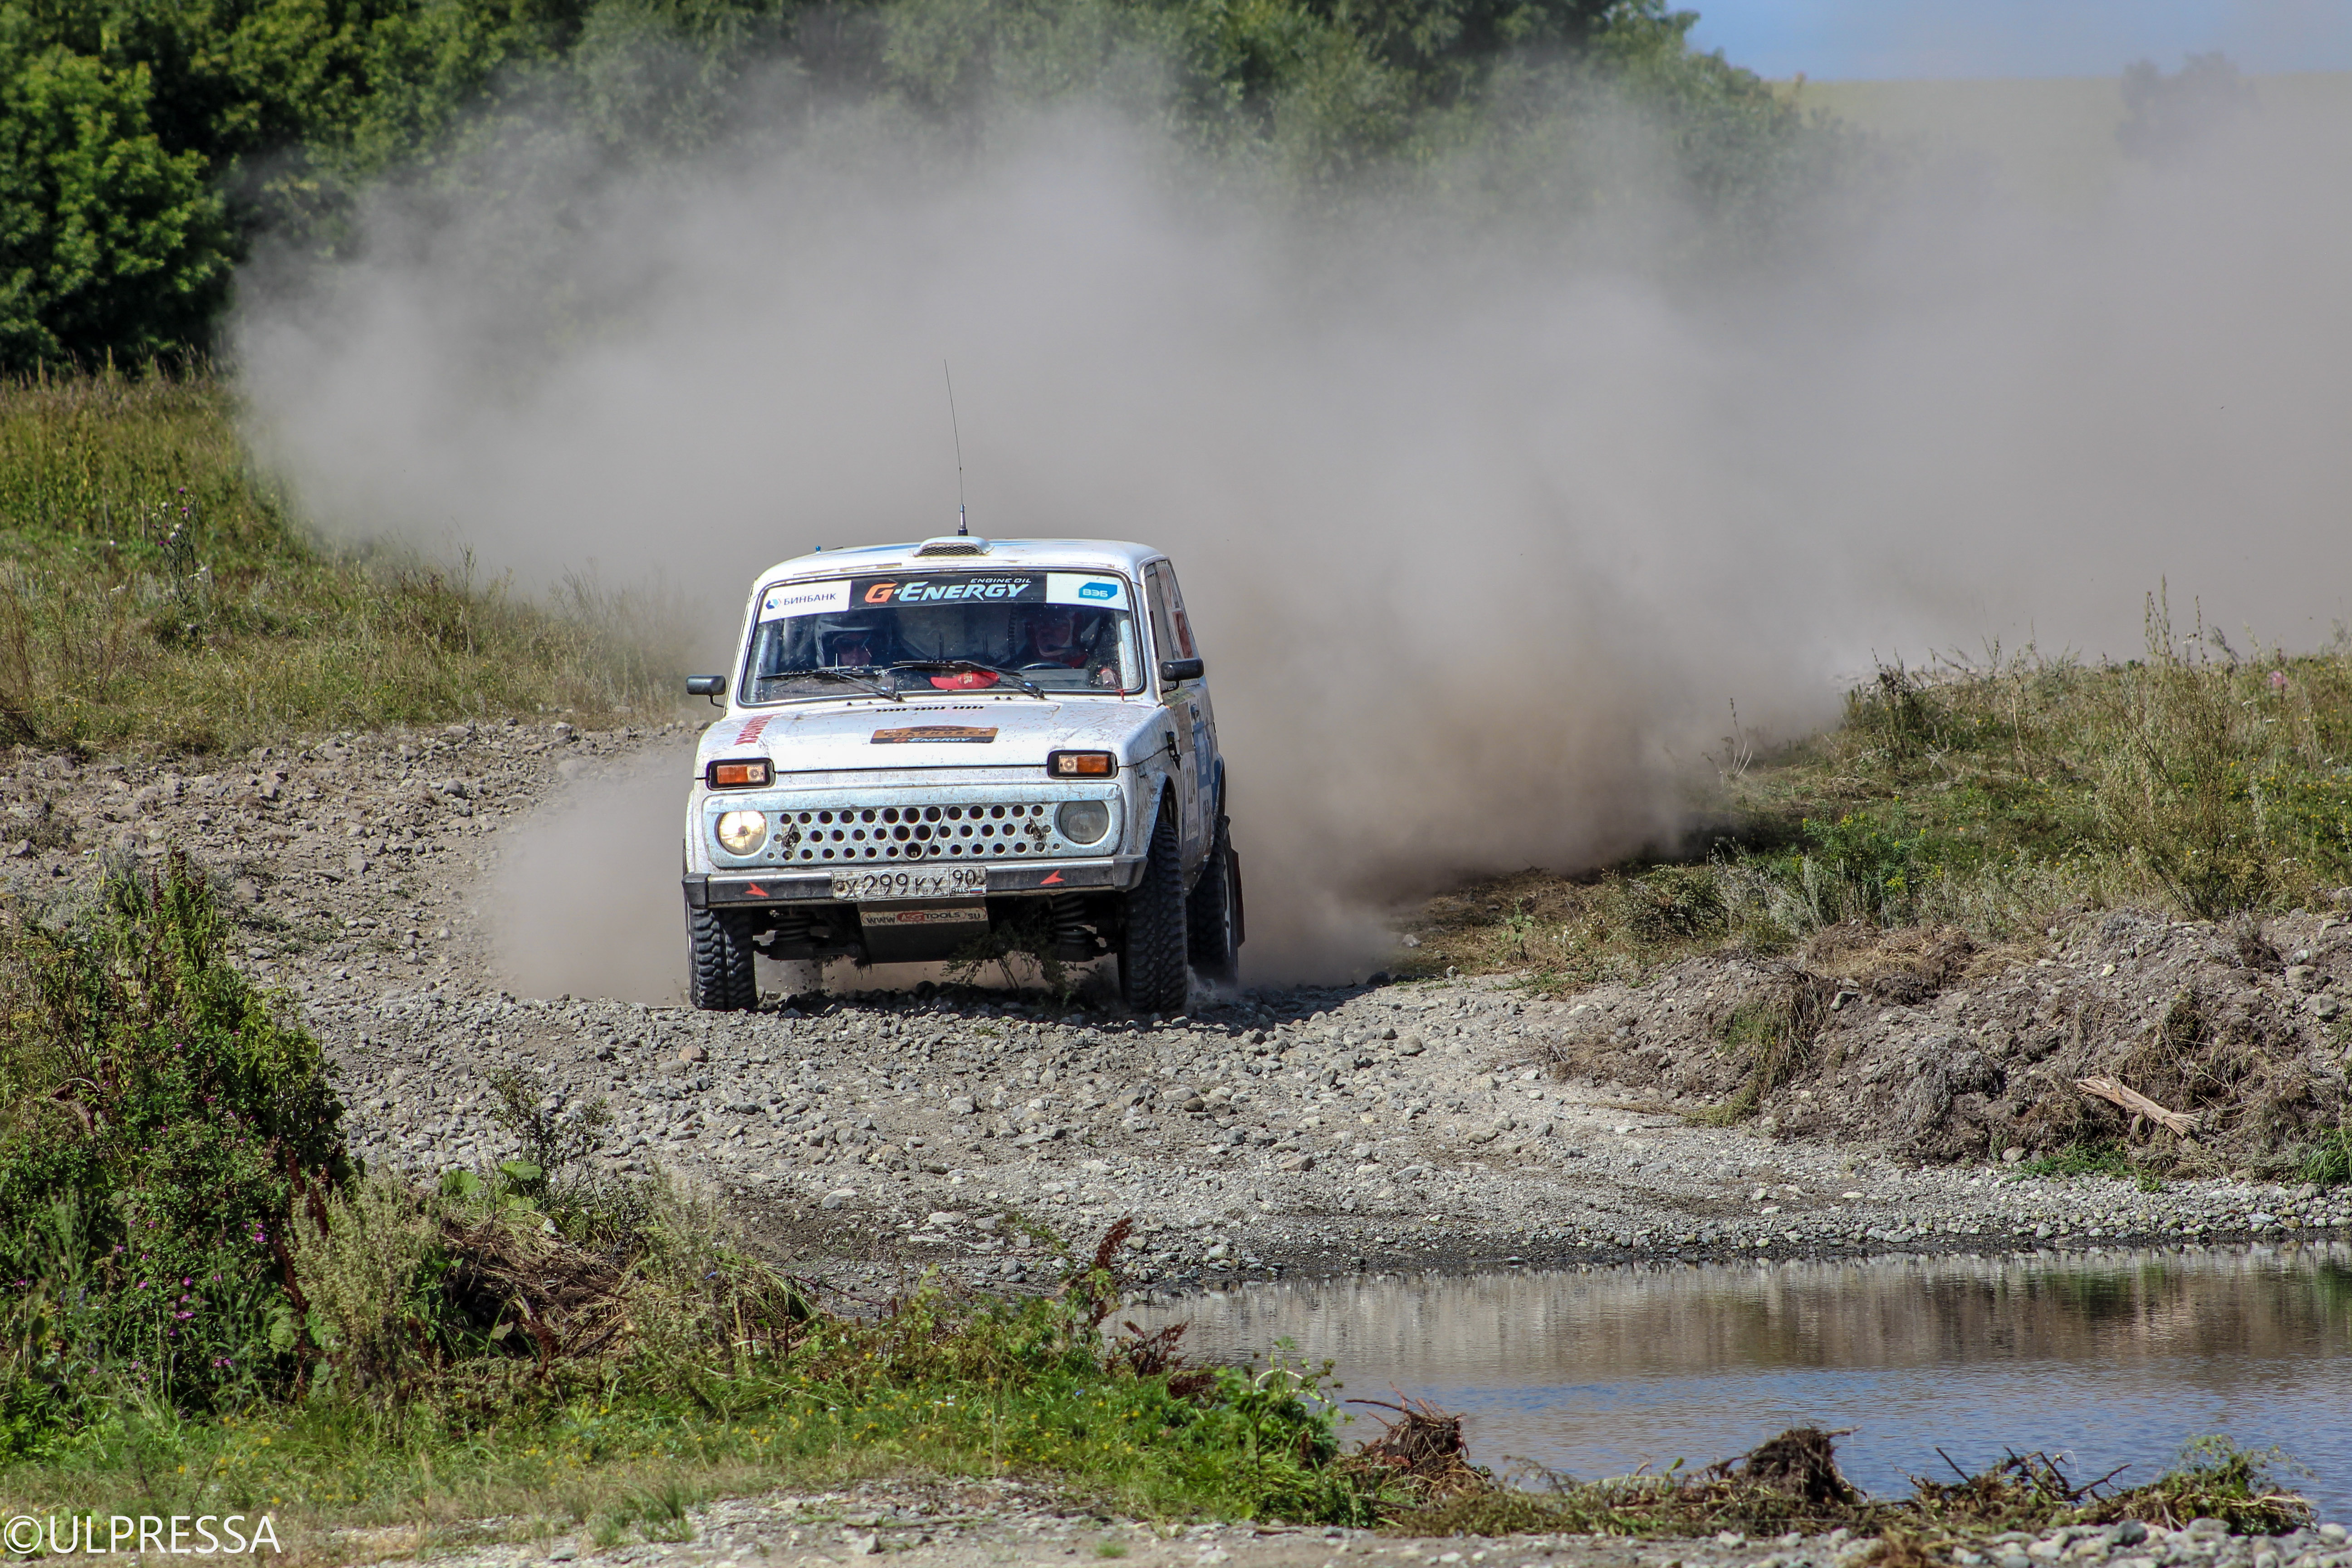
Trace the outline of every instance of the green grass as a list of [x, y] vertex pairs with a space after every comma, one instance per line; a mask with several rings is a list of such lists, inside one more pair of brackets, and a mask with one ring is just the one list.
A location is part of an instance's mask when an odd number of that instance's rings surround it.
[[2318, 907], [2352, 878], [2352, 648], [2237, 655], [2199, 628], [2179, 634], [2160, 599], [2151, 601], [2145, 658], [2098, 665], [2027, 656], [1924, 674], [1895, 666], [1852, 692], [1835, 730], [1759, 757], [1727, 740], [1716, 780], [1693, 808], [1716, 825], [1681, 862], [1636, 862], [1580, 881], [1531, 871], [1433, 901], [1419, 926], [1414, 968], [1521, 971], [1555, 992], [1642, 974], [1696, 952], [1781, 952], [1832, 926], [1954, 928], [1984, 943], [2035, 942], [2047, 928], [2087, 910], [2132, 903], [2201, 919]]
[[573, 580], [542, 605], [527, 603], [499, 584], [384, 553], [334, 554], [310, 540], [290, 496], [257, 464], [237, 436], [234, 392], [211, 377], [161, 374], [0, 380], [0, 742], [204, 752], [330, 730], [563, 710], [596, 722], [618, 714], [665, 712], [672, 702], [664, 632], [650, 606]]
[[2059, 1178], [2101, 1175], [2135, 1183], [2142, 1191], [2162, 1191], [2163, 1181], [2145, 1165], [2133, 1161], [2128, 1146], [2110, 1141], [2095, 1141], [2074, 1144], [2051, 1153], [2021, 1162], [2013, 1170], [2018, 1178]]

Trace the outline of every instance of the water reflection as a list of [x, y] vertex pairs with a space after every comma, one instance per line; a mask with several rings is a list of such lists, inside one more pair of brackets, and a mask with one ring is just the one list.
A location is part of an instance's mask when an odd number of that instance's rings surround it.
[[1391, 1387], [1465, 1411], [1475, 1455], [1490, 1463], [1512, 1457], [1583, 1476], [1729, 1455], [1792, 1423], [1855, 1427], [1841, 1448], [1853, 1478], [1875, 1492], [1903, 1491], [1906, 1474], [1949, 1473], [1937, 1450], [1972, 1469], [2015, 1447], [2070, 1451], [2078, 1479], [2128, 1464], [2126, 1479], [2151, 1477], [2193, 1436], [2220, 1431], [2248, 1446], [2278, 1445], [2314, 1471], [2304, 1486], [2331, 1518], [2352, 1513], [2352, 1251], [2336, 1246], [2036, 1259], [1926, 1258], [1351, 1280], [1253, 1286], [1134, 1315], [1144, 1327], [1187, 1317], [1192, 1358], [1263, 1358], [1284, 1337], [1310, 1360], [1334, 1359], [1350, 1396], [1386, 1397]]

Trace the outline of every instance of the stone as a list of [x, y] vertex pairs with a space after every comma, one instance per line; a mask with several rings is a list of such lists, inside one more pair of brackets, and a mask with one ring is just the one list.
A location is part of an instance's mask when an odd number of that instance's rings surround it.
[[834, 1210], [841, 1209], [856, 1199], [857, 1194], [855, 1189], [845, 1187], [827, 1192], [820, 1202], [824, 1209]]
[[977, 1107], [976, 1102], [969, 1096], [957, 1096], [950, 1100], [948, 1107], [950, 1115], [961, 1118], [976, 1114]]
[[691, 1044], [679, 1048], [677, 1054], [678, 1060], [683, 1063], [701, 1063], [709, 1060], [709, 1053], [706, 1047], [698, 1044]]

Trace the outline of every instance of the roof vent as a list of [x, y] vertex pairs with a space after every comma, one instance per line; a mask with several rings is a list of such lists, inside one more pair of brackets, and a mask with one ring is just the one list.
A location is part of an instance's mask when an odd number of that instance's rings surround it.
[[917, 558], [932, 557], [974, 556], [984, 555], [989, 550], [989, 541], [977, 537], [953, 535], [936, 537], [924, 541], [915, 552]]

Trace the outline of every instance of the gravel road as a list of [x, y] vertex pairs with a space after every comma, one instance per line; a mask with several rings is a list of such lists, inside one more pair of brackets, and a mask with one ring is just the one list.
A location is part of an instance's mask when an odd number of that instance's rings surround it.
[[[1743, 984], [1742, 960], [1694, 961], [1649, 984], [1548, 1002], [1495, 979], [1243, 990], [1161, 1022], [1017, 1001], [961, 1002], [902, 993], [766, 1005], [754, 1014], [511, 993], [499, 982], [483, 879], [529, 823], [574, 792], [681, 752], [685, 727], [583, 735], [564, 725], [502, 724], [336, 737], [226, 761], [84, 760], [20, 749], [7, 775], [0, 868], [28, 907], [71, 900], [107, 855], [152, 858], [180, 845], [233, 890], [251, 972], [289, 992], [338, 1064], [359, 1150], [372, 1164], [427, 1173], [512, 1152], [487, 1113], [488, 1075], [509, 1066], [536, 1073], [557, 1108], [605, 1100], [614, 1115], [607, 1159], [624, 1170], [667, 1169], [723, 1194], [777, 1252], [852, 1285], [928, 1266], [1013, 1289], [1052, 1277], [1050, 1233], [1084, 1247], [1121, 1215], [1138, 1219], [1129, 1260], [1139, 1287], [1161, 1291], [1292, 1272], [2164, 1244], [2352, 1227], [2352, 1193], [2220, 1178], [2170, 1182], [2156, 1193], [2105, 1177], [2019, 1181], [1993, 1153], [1924, 1164], [1899, 1123], [1790, 1103], [1735, 1129], [1690, 1125], [1706, 1073], [1672, 1079], [1692, 1025]], [[1985, 1047], [1966, 1009], [2021, 986], [2046, 999], [2069, 984], [2160, 993], [2200, 932], [2105, 918], [1957, 991], [1849, 1008], [1859, 1062]], [[2295, 945], [2296, 973], [2249, 980], [2279, 990], [2279, 1007], [2317, 1031], [2346, 923], [2315, 916], [2273, 938]], [[1858, 1071], [1842, 1104], [1898, 1100], [1914, 1086]], [[2312, 1034], [2310, 1071], [2343, 1079], [2330, 1035]], [[1626, 1083], [1621, 1058], [1656, 1039], [1649, 1083]], [[1614, 1078], [1559, 1077], [1580, 1063]]]

